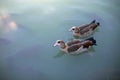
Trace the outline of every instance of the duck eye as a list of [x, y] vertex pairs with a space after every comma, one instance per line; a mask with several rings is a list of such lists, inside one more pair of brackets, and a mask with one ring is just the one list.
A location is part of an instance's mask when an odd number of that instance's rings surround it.
[[57, 42], [60, 43], [60, 41]]
[[71, 30], [76, 30], [74, 28]]

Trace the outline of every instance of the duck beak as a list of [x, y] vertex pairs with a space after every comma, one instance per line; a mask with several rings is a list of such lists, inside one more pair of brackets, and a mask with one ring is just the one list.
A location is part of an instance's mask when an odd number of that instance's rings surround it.
[[59, 45], [60, 44], [56, 43], [55, 42], [54, 47]]
[[72, 30], [72, 28], [71, 28], [67, 31], [71, 32]]

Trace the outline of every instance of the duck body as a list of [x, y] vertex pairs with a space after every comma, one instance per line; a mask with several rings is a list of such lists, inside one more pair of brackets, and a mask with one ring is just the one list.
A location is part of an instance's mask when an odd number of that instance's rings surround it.
[[60, 45], [61, 52], [62, 51], [66, 53], [74, 54], [78, 53], [77, 54], [88, 50], [91, 46], [96, 45], [96, 40], [92, 37], [90, 38], [89, 38], [83, 41], [80, 41], [80, 42], [69, 45], [68, 46], [66, 42], [65, 44], [62, 40], [55, 41], [57, 42], [53, 45], [55, 46]]
[[69, 53], [69, 50], [70, 46], [74, 46], [73, 45], [81, 43], [81, 41], [77, 39], [75, 39], [66, 43], [62, 40], [57, 40], [55, 44], [53, 45], [55, 46], [59, 46], [60, 44], [61, 48], [60, 46], [61, 51], [68, 53]]
[[77, 26], [72, 27], [69, 31], [72, 31], [74, 36], [79, 37], [85, 37], [90, 35], [93, 34], [94, 30], [101, 24], [98, 22], [95, 21], [97, 20], [93, 20], [91, 23], [82, 25], [83, 26], [75, 27]]

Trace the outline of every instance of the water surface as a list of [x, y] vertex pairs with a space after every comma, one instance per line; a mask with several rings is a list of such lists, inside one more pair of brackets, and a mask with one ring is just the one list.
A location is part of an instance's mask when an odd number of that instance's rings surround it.
[[[36, 0], [5, 0], [0, 3], [0, 76], [1, 74], [0, 80], [116, 80], [120, 79], [120, 67], [119, 56], [120, 58], [118, 41], [120, 40], [119, 35], [119, 26], [120, 26], [118, 17], [120, 17], [118, 13], [119, 9], [119, 4], [117, 1], [105, 0], [94, 0], [90, 1], [86, 0], [76, 0], [72, 1], [66, 0], [63, 1], [59, 0], [49, 0], [51, 1], [46, 0], [42, 1]], [[68, 32], [68, 29], [75, 25], [77, 26], [80, 25], [91, 22], [95, 18], [100, 24], [99, 28], [98, 28], [93, 36], [97, 41], [97, 46], [95, 46], [87, 53], [79, 55], [71, 55], [65, 54], [60, 51], [58, 47], [53, 47], [53, 45], [57, 39], [62, 39], [66, 41], [73, 39], [72, 33]]]

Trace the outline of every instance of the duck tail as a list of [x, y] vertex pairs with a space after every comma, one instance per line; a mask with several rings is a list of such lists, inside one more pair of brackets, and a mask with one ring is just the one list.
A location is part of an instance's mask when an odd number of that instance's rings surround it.
[[99, 22], [95, 23], [98, 25], [96, 26], [100, 26], [100, 23]]
[[91, 21], [89, 25], [90, 25], [96, 22], [96, 20], [92, 20], [94, 21]]
[[89, 38], [85, 40], [87, 40], [92, 41], [92, 45], [97, 45], [96, 42], [96, 40], [92, 37]]

